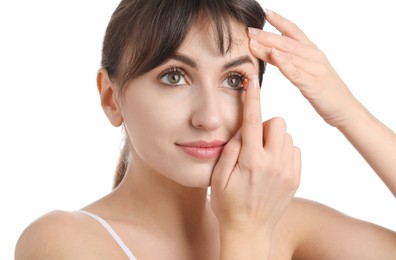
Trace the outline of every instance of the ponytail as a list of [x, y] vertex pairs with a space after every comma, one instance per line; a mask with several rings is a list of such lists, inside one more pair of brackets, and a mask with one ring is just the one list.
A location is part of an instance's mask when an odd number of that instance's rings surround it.
[[113, 185], [113, 189], [117, 188], [123, 179], [126, 173], [129, 164], [130, 146], [129, 142], [127, 137], [125, 137], [125, 141], [124, 142], [123, 147], [121, 150], [115, 173]]

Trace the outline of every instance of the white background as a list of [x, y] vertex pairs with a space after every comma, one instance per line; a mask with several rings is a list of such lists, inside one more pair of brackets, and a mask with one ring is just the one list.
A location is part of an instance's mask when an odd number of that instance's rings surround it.
[[[0, 5], [0, 207], [0, 259], [12, 259], [16, 240], [25, 227], [39, 216], [54, 209], [75, 210], [97, 199], [110, 191], [121, 138], [120, 129], [115, 129], [109, 124], [100, 107], [95, 81], [96, 72], [99, 67], [101, 44], [107, 22], [119, 1], [70, 0], [66, 1], [35, 0], [7, 1], [1, 0]], [[356, 96], [381, 120], [394, 130], [396, 129], [395, 80], [396, 41], [394, 26], [396, 22], [392, 1], [383, 0], [369, 1], [349, 1], [269, 0], [261, 2], [263, 6], [277, 11], [297, 23], [324, 52]], [[303, 153], [303, 174], [301, 185], [297, 195], [324, 203], [350, 215], [396, 230], [396, 200], [367, 164], [337, 130], [325, 124], [298, 92], [274, 67], [268, 67], [263, 88], [263, 110], [265, 117], [280, 116], [287, 120], [290, 132]]]

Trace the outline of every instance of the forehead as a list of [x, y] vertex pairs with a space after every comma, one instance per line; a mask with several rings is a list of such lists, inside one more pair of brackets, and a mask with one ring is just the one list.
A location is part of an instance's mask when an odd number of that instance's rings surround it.
[[[238, 55], [250, 55], [250, 51], [248, 45], [248, 39], [246, 29], [243, 25], [231, 19], [229, 24], [231, 36], [225, 28], [222, 35], [218, 33], [216, 27], [213, 22], [201, 18], [194, 23], [178, 51], [184, 53], [191, 55], [198, 56], [198, 57], [204, 54], [214, 56], [226, 58]], [[224, 50], [230, 50], [222, 54], [219, 45], [219, 36], [223, 39], [224, 43], [223, 44]], [[231, 44], [229, 47], [230, 38], [231, 37]]]

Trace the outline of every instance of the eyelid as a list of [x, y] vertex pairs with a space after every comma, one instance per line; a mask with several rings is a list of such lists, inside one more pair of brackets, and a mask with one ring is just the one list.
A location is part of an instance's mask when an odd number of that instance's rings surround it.
[[158, 79], [160, 79], [166, 75], [167, 74], [173, 72], [178, 72], [182, 75], [181, 76], [185, 77], [186, 75], [186, 73], [182, 68], [174, 66], [172, 66], [167, 69], [163, 71], [158, 75]]
[[238, 76], [244, 79], [246, 78], [246, 73], [234, 71], [230, 71], [232, 72], [228, 72], [227, 77], [234, 76]]

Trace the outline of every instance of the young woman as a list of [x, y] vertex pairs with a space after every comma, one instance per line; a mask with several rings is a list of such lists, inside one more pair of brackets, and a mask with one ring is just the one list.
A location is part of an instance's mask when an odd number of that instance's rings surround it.
[[[266, 62], [273, 64], [296, 86], [326, 121], [344, 134], [364, 157], [396, 196], [396, 165], [391, 155], [396, 153], [396, 138], [394, 133], [374, 118], [353, 96], [323, 55], [298, 27], [272, 11], [266, 11], [267, 19], [282, 35], [261, 31], [265, 20], [264, 12], [255, 1], [171, 0], [164, 1], [146, 0], [123, 0], [114, 13], [107, 29], [103, 45], [102, 66], [98, 73], [97, 81], [102, 107], [112, 125], [124, 127], [126, 137], [117, 172], [114, 192], [76, 212], [51, 212], [31, 224], [20, 237], [16, 249], [16, 259], [286, 259], [396, 259], [396, 236], [394, 232], [372, 224], [353, 219], [325, 206], [309, 201], [293, 198], [299, 183], [301, 166], [299, 149], [295, 147], [283, 119], [277, 118], [261, 123], [260, 86]], [[212, 190], [208, 199], [208, 186]]]

